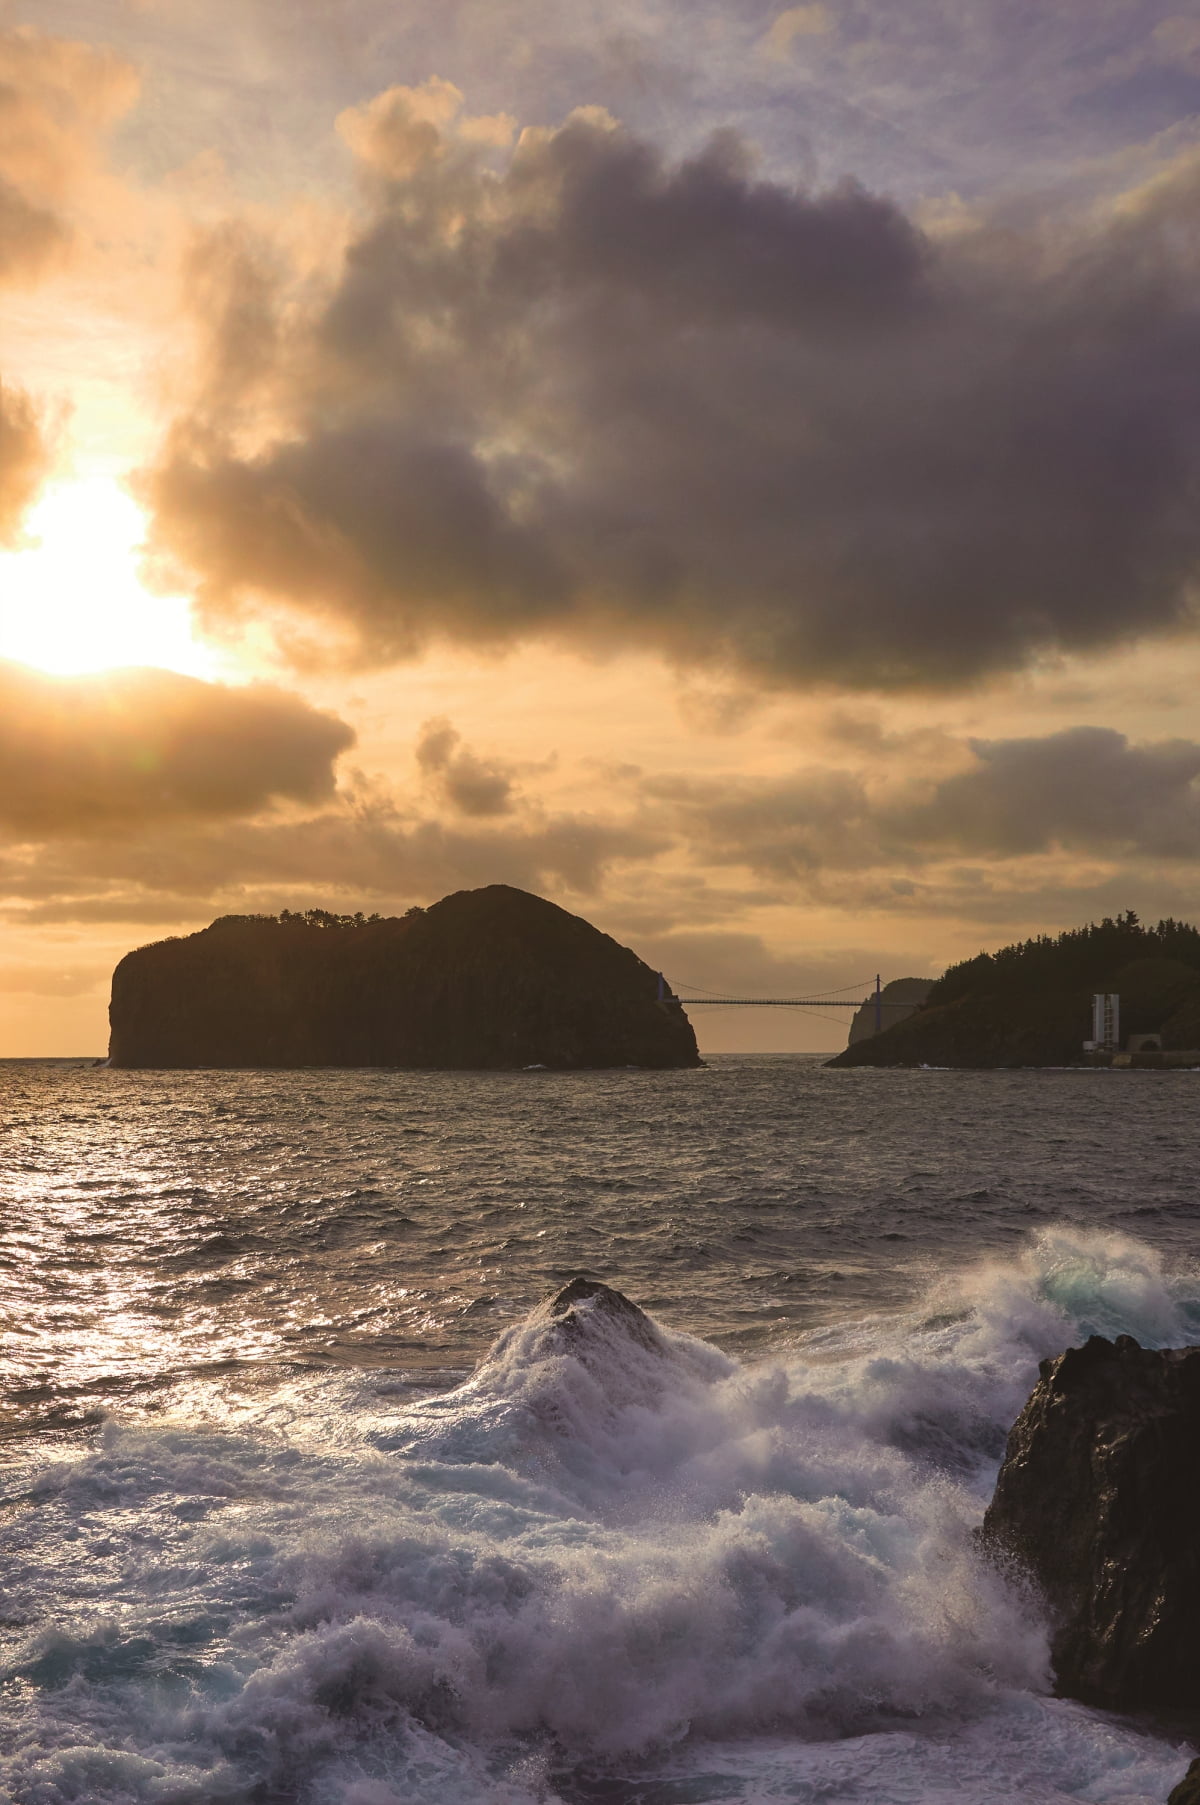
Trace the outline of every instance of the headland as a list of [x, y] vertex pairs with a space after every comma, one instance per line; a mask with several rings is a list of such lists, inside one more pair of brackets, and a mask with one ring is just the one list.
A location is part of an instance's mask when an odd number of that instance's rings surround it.
[[[1169, 919], [1149, 928], [1132, 912], [1052, 936], [1040, 936], [950, 966], [910, 1015], [854, 1042], [828, 1064], [835, 1066], [928, 1066], [977, 1068], [1104, 1065], [1154, 1067], [1200, 1065], [1200, 929]], [[1084, 1047], [1092, 1033], [1093, 998], [1097, 993], [1119, 997], [1119, 1028], [1110, 1044]]]

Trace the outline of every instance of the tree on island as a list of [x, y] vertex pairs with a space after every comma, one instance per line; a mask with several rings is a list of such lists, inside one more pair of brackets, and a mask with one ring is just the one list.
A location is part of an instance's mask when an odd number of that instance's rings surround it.
[[1170, 959], [1200, 971], [1200, 928], [1168, 917], [1152, 927], [1142, 925], [1136, 911], [1131, 911], [1052, 936], [1040, 935], [951, 965], [933, 985], [926, 1006], [946, 1004], [973, 993], [997, 991], [1038, 991], [1048, 984], [1057, 989], [1100, 982], [1135, 959]]
[[315, 907], [298, 912], [284, 908], [277, 915], [263, 914], [230, 914], [217, 918], [211, 926], [218, 927], [233, 924], [272, 924], [291, 927], [295, 926], [323, 929], [337, 929], [356, 928], [378, 924], [384, 921], [413, 920], [426, 915], [426, 909], [414, 904], [399, 917], [385, 917], [378, 913], [366, 914], [361, 910], [352, 914], [335, 912]]

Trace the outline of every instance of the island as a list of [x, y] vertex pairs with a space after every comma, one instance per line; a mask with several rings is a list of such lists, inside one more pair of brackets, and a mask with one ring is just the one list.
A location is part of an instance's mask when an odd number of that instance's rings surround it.
[[[1151, 928], [1129, 912], [1053, 936], [1040, 936], [951, 965], [930, 987], [924, 1001], [903, 1019], [889, 1024], [886, 1012], [882, 1031], [855, 1040], [829, 1064], [835, 1067], [877, 1066], [1002, 1067], [1087, 1065], [1099, 1063], [1153, 1066], [1200, 1064], [1200, 929], [1168, 918]], [[1119, 995], [1120, 1044], [1087, 1052], [1084, 1045], [1092, 1031], [1092, 998], [1097, 993]]]
[[199, 932], [141, 947], [122, 958], [112, 977], [109, 1061], [123, 1068], [293, 1068], [310, 1066], [504, 1070], [542, 1068], [558, 1071], [608, 1067], [685, 1068], [701, 1065], [692, 1025], [665, 981], [631, 951], [578, 916], [521, 889], [499, 884], [453, 894], [395, 918], [336, 915], [322, 910], [267, 916], [224, 916]]

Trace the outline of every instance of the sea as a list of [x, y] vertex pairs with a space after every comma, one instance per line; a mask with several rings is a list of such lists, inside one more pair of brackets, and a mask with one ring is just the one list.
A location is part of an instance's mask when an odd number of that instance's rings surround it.
[[[917, 1805], [1162, 1805], [1193, 1754], [1179, 1731], [1055, 1698], [1037, 1595], [983, 1558], [975, 1536], [1010, 1429], [1045, 1359], [1097, 1332], [1168, 1346], [1200, 1340], [1200, 1114], [1194, 1073], [832, 1070], [806, 1057], [719, 1057], [681, 1073], [122, 1072], [72, 1060], [0, 1063], [0, 1797], [17, 1805]], [[579, 1274], [621, 1289], [663, 1332], [652, 1348], [585, 1303], [569, 1346], [529, 1315]]]

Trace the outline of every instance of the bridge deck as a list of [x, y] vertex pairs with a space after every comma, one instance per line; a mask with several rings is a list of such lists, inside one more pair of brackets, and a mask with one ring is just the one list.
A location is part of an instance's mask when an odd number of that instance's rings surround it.
[[877, 1004], [875, 996], [870, 995], [855, 1001], [841, 1001], [819, 998], [745, 998], [712, 996], [704, 997], [677, 996], [679, 1000], [690, 1007], [699, 1005], [772, 1007], [845, 1008], [857, 1010], [865, 1006], [876, 1006], [882, 1009], [897, 1008], [913, 1009], [913, 1004], [881, 999]]

